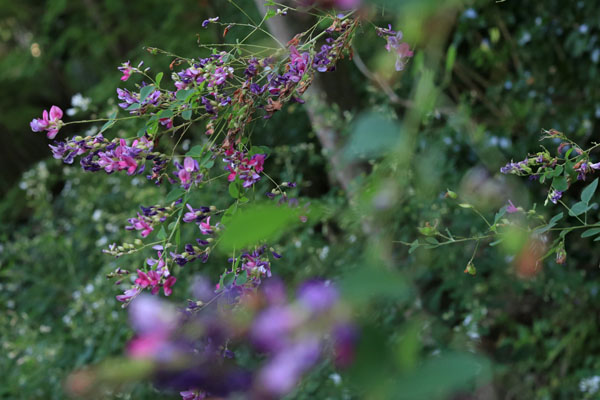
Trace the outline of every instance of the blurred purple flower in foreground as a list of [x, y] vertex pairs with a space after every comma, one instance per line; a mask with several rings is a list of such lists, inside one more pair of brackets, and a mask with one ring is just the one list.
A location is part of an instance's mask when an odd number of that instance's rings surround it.
[[[292, 390], [306, 372], [326, 355], [326, 349], [335, 348], [337, 365], [347, 365], [352, 359], [355, 334], [335, 287], [328, 282], [312, 281], [301, 286], [295, 299], [287, 302], [283, 285], [278, 280], [270, 279], [257, 291], [242, 292], [235, 303], [212, 301], [228, 294], [224, 291], [209, 294], [206, 282], [194, 291], [201, 295], [202, 300], [190, 301], [185, 311], [177, 313], [171, 306], [155, 297], [141, 296], [131, 302], [130, 321], [137, 335], [128, 345], [128, 355], [132, 358], [149, 361], [154, 364], [154, 379], [157, 386], [179, 391], [183, 400], [192, 400], [243, 393], [248, 398], [279, 398]], [[248, 348], [248, 344], [266, 361], [253, 373], [237, 365], [236, 354], [238, 347]]]

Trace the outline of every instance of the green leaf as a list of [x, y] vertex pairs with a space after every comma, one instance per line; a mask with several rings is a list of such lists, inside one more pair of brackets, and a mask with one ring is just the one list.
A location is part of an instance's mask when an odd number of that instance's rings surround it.
[[189, 94], [193, 92], [193, 89], [183, 89], [176, 92], [176, 99], [182, 101], [186, 100]]
[[564, 169], [562, 165], [558, 165], [549, 175], [551, 177], [558, 177], [562, 175]]
[[555, 178], [554, 177], [552, 185], [556, 190], [565, 192], [568, 188], [567, 180], [564, 176], [560, 176]]
[[159, 72], [156, 76], [155, 79], [156, 85], [159, 86], [160, 86], [160, 84], [162, 80], [163, 76], [163, 72]]
[[231, 197], [238, 200], [240, 192], [239, 190], [238, 183], [235, 181], [234, 181], [229, 184], [228, 191]]
[[265, 16], [265, 21], [277, 15], [275, 10], [273, 9], [268, 9]]
[[459, 389], [469, 387], [473, 380], [484, 381], [492, 375], [489, 361], [476, 355], [465, 353], [448, 353], [428, 358], [417, 368], [396, 378], [397, 399], [419, 399], [448, 398], [449, 394]]
[[497, 212], [495, 216], [493, 225], [496, 225], [505, 214], [506, 212], [506, 206], [504, 206]]
[[201, 145], [195, 145], [186, 153], [186, 157], [200, 157], [203, 155], [205, 146]]
[[[226, 252], [236, 249], [246, 248], [263, 240], [275, 241], [280, 235], [301, 224], [300, 217], [303, 208], [296, 208], [280, 207], [274, 204], [264, 204], [252, 206], [243, 211], [239, 208], [237, 213], [233, 216], [223, 232], [220, 239], [220, 247]], [[315, 218], [319, 216], [320, 211], [318, 207], [313, 204], [308, 212], [310, 216]]]
[[139, 103], [132, 103], [131, 105], [126, 108], [126, 110], [130, 111], [137, 110], [141, 108], [141, 104]]
[[343, 156], [346, 161], [351, 161], [357, 158], [364, 157], [370, 158], [382, 155], [394, 149], [399, 143], [402, 136], [402, 132], [400, 126], [395, 122], [375, 113], [369, 113], [359, 117], [353, 128], [349, 141], [344, 151]]
[[420, 247], [421, 244], [419, 243], [418, 239], [412, 242], [409, 250], [409, 254], [411, 254]]
[[591, 228], [593, 229], [589, 229], [583, 232], [581, 236], [583, 238], [594, 236], [600, 233], [600, 228]]
[[157, 239], [161, 240], [165, 240], [167, 238], [167, 234], [164, 227], [165, 226], [161, 226], [161, 228], [157, 235]]
[[552, 217], [552, 218], [549, 223], [550, 224], [555, 224], [560, 220], [562, 219], [564, 215], [563, 212], [561, 212]]
[[192, 116], [192, 110], [190, 109], [185, 109], [181, 114], [182, 118], [185, 120], [190, 120]]
[[230, 286], [233, 284], [235, 277], [235, 273], [232, 271], [224, 276], [222, 279], [223, 285], [226, 287]]
[[379, 298], [403, 299], [407, 297], [409, 293], [409, 287], [403, 277], [396, 271], [387, 270], [384, 266], [376, 265], [372, 266], [362, 266], [347, 273], [340, 281], [340, 288], [345, 300], [352, 303], [358, 304], [367, 302]]
[[170, 109], [167, 109], [160, 111], [157, 115], [160, 119], [165, 118], [169, 118], [173, 117], [174, 114], [172, 110]]
[[168, 204], [180, 198], [185, 194], [185, 190], [181, 188], [175, 188], [168, 193], [165, 200]]
[[434, 245], [438, 245], [439, 243], [439, 241], [433, 237], [426, 237], [425, 240], [427, 242]]
[[221, 219], [221, 223], [227, 226], [232, 217], [234, 216], [238, 208], [237, 209], [238, 204], [234, 203], [229, 206], [229, 207], [224, 213], [222, 218]]
[[541, 234], [546, 232], [548, 231], [555, 226], [558, 221], [563, 218], [563, 214], [564, 213], [560, 212], [551, 219], [547, 225], [538, 228], [533, 231], [533, 233], [537, 234]]
[[146, 131], [147, 131], [149, 135], [154, 135], [158, 130], [158, 120], [154, 121], [148, 121], [146, 125]]
[[458, 204], [459, 207], [467, 209], [472, 208], [474, 207], [470, 204], [464, 203], [460, 203], [462, 204]]
[[101, 133], [112, 127], [115, 124], [116, 120], [117, 112], [114, 112], [109, 115], [109, 120], [104, 124], [99, 132], [100, 133]]
[[155, 90], [155, 87], [152, 85], [148, 85], [143, 87], [142, 87], [140, 91], [140, 103], [144, 102], [149, 95]]
[[235, 284], [240, 286], [245, 284], [247, 282], [248, 278], [247, 272], [245, 269], [241, 274], [237, 276], [236, 280], [234, 281], [237, 283]]
[[598, 178], [597, 178], [583, 190], [581, 194], [581, 198], [582, 202], [588, 204], [591, 199], [593, 196], [597, 188], [598, 184]]
[[569, 210], [569, 215], [572, 216], [577, 216], [582, 214], [587, 211], [588, 207], [586, 203], [582, 202], [578, 202], [572, 206], [570, 212]]

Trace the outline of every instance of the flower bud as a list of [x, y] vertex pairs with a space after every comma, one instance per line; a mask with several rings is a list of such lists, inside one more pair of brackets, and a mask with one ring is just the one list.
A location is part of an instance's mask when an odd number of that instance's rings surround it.
[[454, 192], [448, 189], [447, 188], [447, 192], [446, 192], [444, 197], [446, 198], [457, 199], [458, 195]]
[[464, 273], [467, 273], [473, 276], [477, 275], [476, 274], [476, 269], [474, 265], [470, 260], [466, 268], [465, 267]]

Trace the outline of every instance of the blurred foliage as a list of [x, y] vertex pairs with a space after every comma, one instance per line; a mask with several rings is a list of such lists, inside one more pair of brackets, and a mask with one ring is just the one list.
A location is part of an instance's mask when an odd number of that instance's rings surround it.
[[[460, 243], [435, 250], [419, 249], [413, 252], [398, 244], [389, 256], [369, 240], [363, 229], [365, 210], [384, 223], [385, 234], [391, 239], [411, 242], [420, 235], [417, 227], [438, 224], [466, 237], [486, 227], [479, 216], [443, 198], [448, 187], [478, 206], [489, 219], [510, 198], [518, 204], [535, 204], [550, 217], [559, 210], [541, 206], [546, 195], [541, 186], [499, 175], [499, 167], [538, 149], [540, 128], [560, 129], [584, 146], [597, 137], [600, 108], [598, 64], [600, 60], [600, 8], [592, 1], [502, 2], [472, 1], [442, 8], [435, 2], [402, 1], [403, 13], [391, 21], [417, 50], [405, 73], [392, 75], [388, 55], [380, 51], [386, 42], [367, 29], [357, 38], [356, 52], [397, 97], [366, 77], [348, 60], [337, 86], [351, 87], [357, 94], [340, 109], [335, 104], [327, 108], [349, 139], [346, 156], [359, 158], [372, 172], [357, 183], [361, 187], [356, 204], [349, 204], [340, 189], [326, 177], [327, 155], [322, 153], [300, 104], [292, 106], [257, 128], [252, 141], [274, 149], [265, 169], [277, 181], [299, 181], [298, 195], [317, 199], [328, 212], [322, 222], [290, 231], [280, 242], [283, 259], [273, 265], [274, 272], [292, 284], [317, 276], [338, 280], [357, 306], [357, 314], [365, 333], [357, 350], [358, 368], [342, 372], [325, 362], [316, 367], [289, 398], [401, 398], [432, 398], [458, 392], [454, 398], [556, 399], [595, 398], [600, 389], [598, 324], [599, 256], [591, 239], [567, 241], [568, 265], [559, 265], [550, 259], [534, 277], [520, 279], [513, 268], [514, 250]], [[64, 398], [62, 383], [69, 371], [120, 354], [130, 334], [125, 315], [113, 297], [120, 291], [103, 277], [119, 265], [135, 266], [143, 257], [114, 260], [100, 253], [101, 246], [135, 237], [122, 229], [139, 204], [148, 206], [165, 194], [167, 189], [121, 175], [88, 174], [50, 159], [34, 165], [33, 161], [46, 156], [45, 139], [29, 133], [28, 121], [51, 103], [68, 104], [72, 95], [80, 91], [97, 105], [112, 97], [119, 83], [116, 65], [128, 59], [168, 65], [167, 60], [150, 58], [141, 46], [155, 46], [188, 56], [196, 53], [196, 32], [206, 42], [220, 40], [220, 33], [199, 28], [203, 19], [218, 14], [234, 21], [244, 18], [234, 7], [207, 1], [154, 2], [156, 1], [0, 2], [0, 83], [3, 120], [1, 186], [6, 193], [0, 202], [0, 343], [5, 357], [0, 358], [0, 398]], [[457, 386], [482, 360], [468, 357], [464, 352], [483, 355], [491, 361], [492, 380]], [[196, 271], [215, 278], [222, 268], [216, 256], [206, 265], [192, 264], [177, 286], [184, 289]], [[154, 398], [158, 395], [146, 384], [120, 388], [113, 398]], [[450, 371], [457, 373], [446, 380], [448, 393], [418, 380], [419, 375], [443, 377]], [[218, 203], [221, 192], [205, 192], [199, 202]], [[376, 387], [359, 384], [373, 375], [386, 384]], [[477, 274], [462, 273], [473, 253]], [[392, 272], [380, 267], [389, 257], [396, 261]], [[8, 185], [25, 167], [30, 168], [15, 185]], [[434, 40], [445, 25], [450, 29], [438, 42]], [[175, 291], [176, 300], [184, 300], [186, 290]], [[381, 132], [380, 140], [368, 140], [372, 132]], [[395, 129], [403, 134], [398, 141], [390, 133]], [[35, 58], [33, 44], [37, 42], [41, 55]]]

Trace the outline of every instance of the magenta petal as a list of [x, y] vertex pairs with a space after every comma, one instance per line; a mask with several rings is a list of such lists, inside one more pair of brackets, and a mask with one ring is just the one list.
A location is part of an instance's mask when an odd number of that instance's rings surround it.
[[184, 166], [185, 170], [189, 172], [193, 172], [195, 169], [195, 164], [194, 159], [190, 157], [186, 157], [184, 160]]
[[50, 139], [54, 139], [58, 132], [58, 129], [49, 129], [47, 133], [47, 138]]
[[54, 121], [59, 120], [61, 119], [63, 115], [63, 111], [58, 107], [56, 106], [52, 106], [50, 110], [50, 119]]

